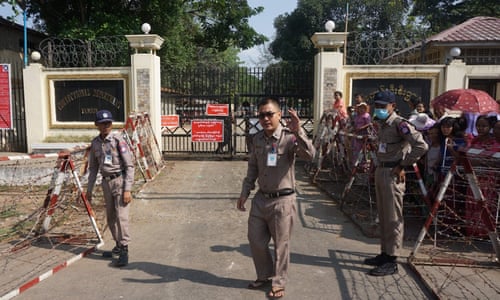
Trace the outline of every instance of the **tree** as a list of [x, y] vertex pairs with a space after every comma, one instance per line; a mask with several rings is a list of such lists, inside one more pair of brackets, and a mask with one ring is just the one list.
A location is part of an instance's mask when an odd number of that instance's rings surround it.
[[[263, 35], [257, 33], [248, 23], [249, 18], [261, 12], [263, 7], [250, 8], [246, 0], [138, 0], [53, 0], [49, 1], [41, 0], [26, 1], [26, 8], [38, 29], [52, 36], [82, 39], [93, 39], [100, 36], [108, 36], [138, 33], [142, 23], [147, 22], [152, 26], [152, 33], [158, 34], [166, 40], [159, 54], [164, 64], [176, 64], [187, 65], [192, 64], [200, 58], [215, 62], [227, 61], [228, 52], [234, 54], [231, 63], [237, 64], [237, 58], [232, 49], [236, 48], [247, 49], [265, 42], [267, 38]], [[15, 0], [4, 0], [4, 2], [24, 4], [25, 1]]]
[[272, 54], [284, 60], [299, 61], [311, 61], [317, 52], [309, 38], [316, 32], [323, 32], [325, 22], [332, 19], [337, 25], [337, 31], [344, 31], [345, 25], [345, 18], [347, 11], [347, 3], [349, 3], [348, 28], [349, 37], [364, 33], [363, 40], [370, 41], [387, 38], [404, 27], [405, 13], [409, 10], [410, 0], [389, 1], [383, 0], [299, 0], [297, 9], [290, 14], [284, 14], [275, 19], [275, 25], [277, 32], [276, 39], [271, 43], [270, 50]]
[[437, 33], [459, 24], [471, 18], [478, 16], [485, 16], [500, 17], [500, 2], [497, 0], [463, 0], [459, 1], [455, 0], [414, 0], [414, 5], [410, 15], [421, 18], [423, 23], [430, 28], [432, 33]]

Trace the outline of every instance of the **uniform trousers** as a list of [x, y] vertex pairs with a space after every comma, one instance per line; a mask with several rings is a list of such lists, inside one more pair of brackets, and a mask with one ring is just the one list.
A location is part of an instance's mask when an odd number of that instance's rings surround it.
[[123, 176], [110, 180], [102, 179], [103, 194], [105, 199], [107, 223], [113, 238], [116, 242], [123, 246], [127, 246], [130, 240], [129, 229], [129, 212], [130, 204], [126, 205], [123, 200]]
[[396, 183], [396, 179], [391, 173], [393, 168], [388, 168], [378, 167], [375, 171], [375, 187], [377, 204], [377, 208], [379, 219], [379, 223], [381, 242], [381, 252], [385, 253], [391, 256], [398, 256], [402, 245], [404, 230], [403, 205], [403, 198], [405, 191], [405, 182]]
[[[290, 262], [290, 237], [294, 221], [296, 217], [295, 194], [280, 197], [272, 199], [267, 198], [258, 191], [253, 199], [248, 221], [248, 238], [252, 255], [257, 275], [257, 279], [264, 280], [270, 278], [272, 279], [272, 286], [282, 287], [286, 286], [288, 270]], [[274, 243], [274, 263], [273, 256], [269, 247], [271, 237]]]

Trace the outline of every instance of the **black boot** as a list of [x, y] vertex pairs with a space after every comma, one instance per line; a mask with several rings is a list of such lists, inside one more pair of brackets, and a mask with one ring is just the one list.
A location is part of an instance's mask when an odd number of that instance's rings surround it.
[[364, 264], [375, 266], [380, 266], [389, 261], [390, 257], [386, 253], [382, 252], [382, 253], [374, 257], [365, 259], [364, 262]]
[[117, 267], [122, 267], [128, 265], [128, 246], [126, 245], [124, 246], [120, 246], [120, 253], [117, 261], [116, 264]]
[[369, 271], [369, 275], [376, 276], [381, 276], [392, 275], [398, 272], [398, 267], [396, 262], [397, 258], [396, 256], [391, 256], [387, 255], [386, 262]]
[[110, 251], [104, 251], [102, 254], [103, 257], [106, 258], [110, 258], [117, 259], [119, 257], [120, 253], [120, 246], [118, 242], [116, 242], [116, 244], [114, 248]]

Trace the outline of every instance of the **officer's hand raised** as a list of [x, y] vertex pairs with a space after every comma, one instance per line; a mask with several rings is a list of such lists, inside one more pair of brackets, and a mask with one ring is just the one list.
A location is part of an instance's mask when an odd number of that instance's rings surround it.
[[289, 122], [287, 123], [287, 127], [289, 128], [291, 132], [296, 133], [299, 131], [300, 125], [300, 119], [296, 110], [295, 110], [291, 108], [288, 111], [289, 114], [291, 118]]

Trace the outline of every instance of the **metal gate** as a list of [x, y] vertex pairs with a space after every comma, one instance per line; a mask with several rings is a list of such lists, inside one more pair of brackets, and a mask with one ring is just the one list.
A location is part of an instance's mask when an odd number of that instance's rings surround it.
[[[308, 135], [312, 135], [313, 125], [313, 89], [314, 75], [312, 66], [274, 66], [265, 68], [231, 68], [223, 69], [217, 68], [209, 69], [205, 68], [168, 70], [162, 70], [162, 115], [175, 115], [179, 117], [179, 124], [175, 127], [162, 127], [162, 142], [164, 155], [168, 157], [201, 157], [220, 156], [228, 158], [246, 155], [248, 151], [246, 142], [249, 135], [258, 131], [257, 120], [257, 104], [263, 97], [271, 97], [279, 99], [284, 121], [288, 115], [287, 108], [293, 108], [298, 110], [302, 126]], [[192, 142], [191, 127], [192, 121], [199, 119], [218, 119], [222, 121], [224, 130], [224, 142]], [[206, 104], [228, 104], [230, 114], [226, 117], [212, 117], [206, 115]]]
[[0, 152], [16, 152], [27, 153], [27, 141], [26, 128], [24, 95], [23, 80], [23, 63], [19, 60], [14, 61], [10, 59], [0, 58], [0, 62], [3, 63], [10, 64], [11, 74], [11, 83], [12, 105], [11, 109], [12, 111], [12, 129], [0, 129]]

